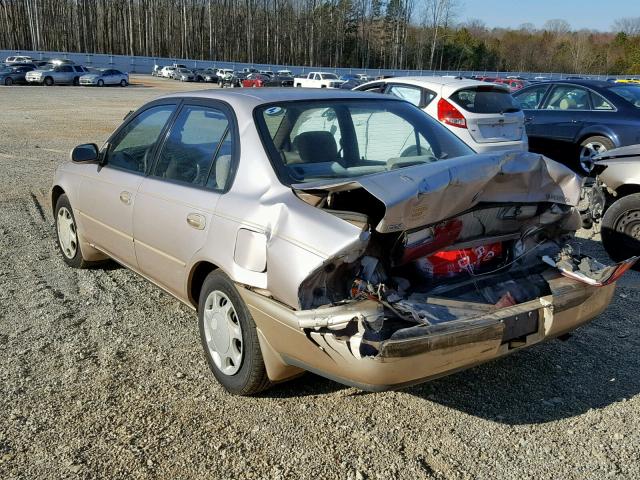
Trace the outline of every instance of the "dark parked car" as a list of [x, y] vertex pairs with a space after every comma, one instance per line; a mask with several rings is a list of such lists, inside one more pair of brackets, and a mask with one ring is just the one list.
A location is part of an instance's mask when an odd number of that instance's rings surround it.
[[266, 74], [256, 73], [251, 73], [246, 78], [241, 80], [240, 83], [242, 87], [292, 87], [294, 81], [293, 77], [279, 76], [271, 76]]
[[533, 84], [512, 94], [525, 113], [526, 132], [529, 138], [530, 150], [544, 154], [566, 164], [578, 172], [584, 174], [590, 170], [593, 156], [613, 148], [640, 143], [640, 86], [628, 84], [613, 84], [609, 82], [590, 80], [561, 80]]
[[216, 69], [212, 68], [207, 68], [205, 69], [197, 69], [193, 71], [195, 77], [195, 81], [197, 82], [218, 83], [218, 77], [216, 73]]
[[0, 65], [0, 85], [4, 85], [9, 86], [15, 84], [27, 84], [25, 76], [27, 72], [35, 70], [35, 67], [31, 65], [14, 65], [16, 64], [5, 67]]

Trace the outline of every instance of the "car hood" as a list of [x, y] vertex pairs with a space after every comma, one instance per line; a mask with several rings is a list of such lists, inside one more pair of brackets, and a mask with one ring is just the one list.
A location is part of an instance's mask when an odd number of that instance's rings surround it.
[[363, 188], [383, 203], [385, 207], [385, 214], [376, 227], [377, 232], [387, 233], [413, 229], [445, 220], [468, 210], [480, 203], [501, 203], [505, 202], [522, 203], [550, 202], [574, 206], [579, 202], [582, 179], [566, 166], [540, 155], [528, 152], [511, 152], [502, 154], [474, 155], [403, 168], [347, 180], [335, 181], [325, 181], [291, 185], [296, 192], [336, 192]]

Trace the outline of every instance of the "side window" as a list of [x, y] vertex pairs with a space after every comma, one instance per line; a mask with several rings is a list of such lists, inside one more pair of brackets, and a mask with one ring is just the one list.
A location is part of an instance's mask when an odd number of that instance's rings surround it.
[[65, 72], [73, 72], [73, 68], [70, 66], [62, 66], [60, 69], [60, 71]]
[[532, 87], [528, 89], [518, 92], [514, 93], [513, 96], [522, 109], [535, 109], [539, 107], [542, 100], [549, 87], [550, 86], [546, 85], [541, 85]]
[[232, 150], [229, 132], [229, 122], [225, 114], [221, 111], [216, 109], [198, 106], [185, 106], [181, 111], [175, 121], [158, 157], [158, 161], [153, 173], [156, 177], [187, 183], [191, 185], [222, 190], [226, 187], [229, 176]]
[[175, 105], [163, 105], [150, 108], [138, 115], [125, 126], [110, 143], [109, 150], [107, 154], [107, 165], [138, 173], [145, 173], [151, 161], [151, 154], [160, 134], [171, 115], [175, 109]]
[[591, 100], [592, 105], [594, 110], [605, 111], [611, 111], [615, 108], [605, 99], [600, 95], [594, 92], [590, 92]]
[[74, 68], [76, 72], [83, 72], [83, 71], [82, 67], [78, 66], [74, 67], [72, 68]]
[[420, 88], [402, 85], [390, 85], [385, 93], [387, 93], [410, 102], [411, 103], [416, 106], [420, 106], [422, 93]]
[[557, 85], [552, 91], [548, 100], [543, 108], [547, 110], [590, 110], [589, 92], [583, 88], [569, 85]]
[[363, 91], [378, 93], [382, 93], [384, 91], [386, 84], [382, 83], [375, 83], [377, 84], [372, 84], [368, 86], [365, 88], [358, 88], [358, 90]]

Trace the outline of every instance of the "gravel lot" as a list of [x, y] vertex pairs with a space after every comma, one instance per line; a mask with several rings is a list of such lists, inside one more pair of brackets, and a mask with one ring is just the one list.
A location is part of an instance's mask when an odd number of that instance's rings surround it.
[[[53, 173], [74, 145], [90, 141], [101, 144], [129, 110], [166, 91], [204, 88], [200, 85], [133, 76], [131, 88], [33, 87], [0, 87], [0, 441], [0, 479], [121, 478], [338, 478], [342, 479], [447, 478], [640, 478], [640, 273], [625, 275], [609, 310], [565, 342], [555, 341], [467, 371], [402, 391], [369, 395], [310, 374], [272, 389], [259, 398], [233, 398], [215, 383], [201, 352], [195, 314], [133, 273], [113, 265], [100, 269], [78, 271], [67, 268], [56, 251], [48, 194]], [[603, 258], [600, 242], [582, 231], [584, 251]]]

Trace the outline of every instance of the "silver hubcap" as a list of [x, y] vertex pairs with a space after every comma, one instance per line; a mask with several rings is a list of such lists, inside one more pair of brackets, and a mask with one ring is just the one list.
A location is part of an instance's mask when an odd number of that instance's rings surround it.
[[59, 242], [62, 251], [65, 256], [70, 259], [74, 258], [77, 252], [78, 244], [76, 227], [72, 216], [69, 210], [65, 207], [61, 207], [58, 211], [57, 220], [57, 230]]
[[618, 232], [623, 233], [629, 237], [635, 240], [640, 240], [640, 211], [634, 210], [626, 213], [620, 217], [616, 223], [616, 227], [615, 228]]
[[240, 369], [243, 352], [242, 330], [234, 306], [226, 294], [218, 290], [214, 290], [207, 297], [204, 308], [204, 329], [207, 347], [212, 358], [217, 368], [226, 375], [234, 375]]
[[607, 151], [607, 148], [602, 143], [593, 141], [595, 142], [590, 142], [581, 147], [580, 154], [580, 165], [583, 170], [587, 172], [590, 172], [593, 165], [593, 157], [598, 154]]

